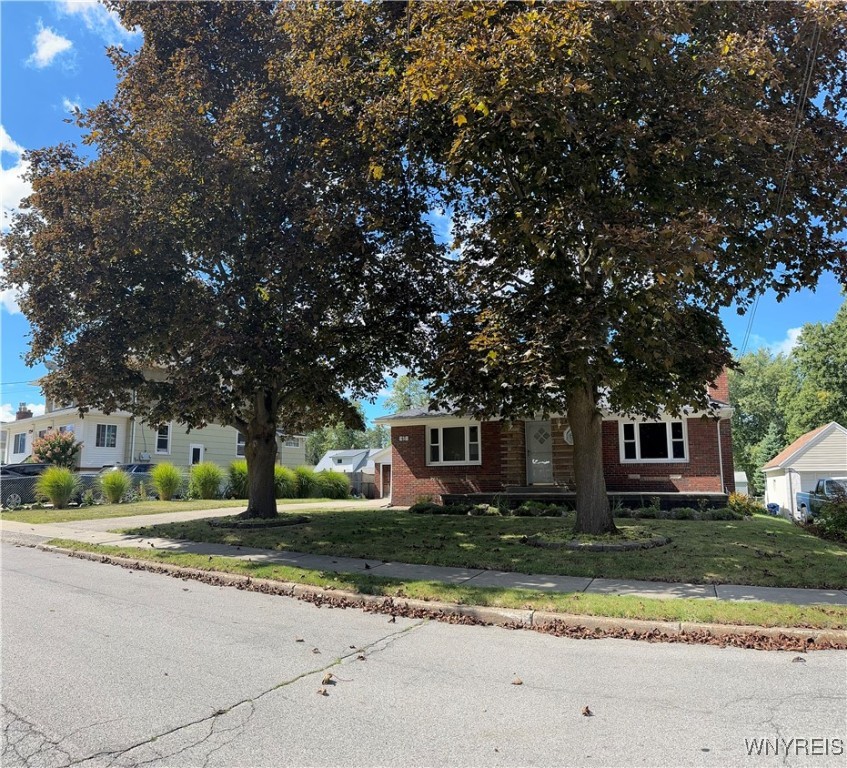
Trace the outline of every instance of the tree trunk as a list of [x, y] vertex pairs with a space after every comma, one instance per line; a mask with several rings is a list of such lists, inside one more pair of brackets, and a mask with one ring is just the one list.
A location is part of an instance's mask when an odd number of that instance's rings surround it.
[[577, 513], [575, 529], [577, 533], [602, 534], [617, 532], [610, 509], [603, 470], [602, 441], [602, 417], [597, 407], [597, 391], [593, 384], [582, 383], [567, 391], [568, 418], [574, 441], [574, 474], [576, 485], [576, 503]]
[[246, 518], [272, 518], [277, 515], [274, 476], [277, 451], [276, 428], [274, 423], [267, 421], [263, 424], [254, 419], [250, 424], [246, 434], [245, 455], [247, 463], [248, 483], [248, 508], [242, 516]]

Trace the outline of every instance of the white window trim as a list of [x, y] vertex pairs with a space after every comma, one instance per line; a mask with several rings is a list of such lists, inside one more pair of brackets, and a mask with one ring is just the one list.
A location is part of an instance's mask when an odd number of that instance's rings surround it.
[[[102, 423], [97, 423], [95, 426], [95, 448], [114, 449], [118, 446], [118, 424]], [[114, 427], [115, 439], [115, 445], [113, 446], [108, 445], [108, 427]], [[98, 445], [98, 433], [101, 426], [105, 428], [104, 433], [104, 445]]]
[[[462, 421], [446, 423], [430, 424], [425, 427], [425, 448], [426, 466], [440, 467], [447, 466], [480, 466], [482, 462], [482, 431], [480, 422], [470, 421]], [[431, 430], [438, 430], [439, 444], [439, 457], [443, 451], [443, 430], [458, 427], [464, 428], [465, 434], [465, 455], [468, 456], [470, 443], [469, 436], [471, 427], [477, 427], [478, 460], [451, 461], [431, 461]]]
[[[21, 433], [15, 433], [13, 436], [12, 444], [13, 452], [12, 450], [13, 455], [18, 455], [26, 453], [26, 432]], [[23, 438], [23, 450], [17, 450], [17, 449], [18, 438]]]
[[[235, 454], [236, 458], [246, 458], [246, 435], [237, 430], [236, 433], [235, 450]], [[239, 448], [240, 444], [244, 446], [244, 453], [239, 453]], [[242, 444], [239, 439], [242, 435], [244, 437], [244, 441]]]
[[[669, 418], [656, 421], [650, 420], [641, 420], [635, 421], [619, 420], [619, 458], [621, 464], [684, 464], [690, 462], [690, 454], [686, 418]], [[685, 458], [672, 458], [644, 459], [640, 458], [641, 453], [640, 440], [640, 432], [638, 428], [639, 424], [659, 424], [663, 422], [666, 426], [668, 449], [672, 452], [671, 423], [682, 423], [682, 429]], [[625, 424], [632, 424], [634, 428], [636, 451], [636, 459], [625, 458], [624, 447], [624, 428]]]
[[[167, 424], [161, 425], [155, 431], [155, 454], [160, 455], [170, 455], [172, 447], [173, 421]], [[159, 430], [163, 427], [168, 427], [167, 446], [166, 450], [161, 450], [158, 445], [159, 439]]]

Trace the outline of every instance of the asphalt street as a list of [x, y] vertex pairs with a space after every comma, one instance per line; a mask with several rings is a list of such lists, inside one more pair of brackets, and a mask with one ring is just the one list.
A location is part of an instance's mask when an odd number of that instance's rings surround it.
[[549, 765], [578, 766], [844, 766], [847, 756], [847, 653], [834, 651], [803, 654], [613, 640], [567, 640], [532, 632], [411, 620], [315, 606], [294, 600], [124, 569], [5, 543], [2, 547], [2, 765], [6, 767], [194, 766]]

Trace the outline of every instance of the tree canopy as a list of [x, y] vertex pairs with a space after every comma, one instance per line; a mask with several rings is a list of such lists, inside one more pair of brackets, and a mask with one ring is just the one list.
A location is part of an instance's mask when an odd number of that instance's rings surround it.
[[244, 432], [250, 484], [250, 514], [274, 515], [273, 468], [278, 428], [290, 434], [335, 420], [362, 426], [351, 400], [381, 388], [384, 371], [410, 364], [424, 338], [421, 325], [438, 307], [439, 268], [425, 199], [379, 173], [380, 150], [394, 156], [388, 141], [374, 149], [354, 139], [353, 116], [304, 102], [291, 89], [292, 66], [284, 21], [290, 6], [276, 3], [114, 3], [125, 24], [142, 28], [144, 41], [136, 54], [109, 49], [119, 79], [114, 97], [77, 117], [95, 157], [86, 160], [73, 146], [61, 145], [28, 153], [33, 191], [4, 241], [9, 254], [6, 281], [22, 291], [20, 305], [33, 327], [28, 363], [51, 359], [55, 364], [44, 385], [51, 397], [109, 411], [124, 407], [154, 424], [174, 420], [195, 428], [216, 421]]
[[298, 5], [294, 45], [301, 64], [297, 76], [317, 103], [335, 104], [343, 114], [352, 100], [363, 105], [357, 127], [369, 143], [407, 132], [406, 173], [420, 189], [434, 190], [452, 215], [461, 301], [439, 325], [438, 345], [427, 372], [439, 397], [469, 413], [508, 416], [566, 411], [573, 429], [578, 529], [593, 532], [613, 530], [602, 471], [600, 406], [647, 415], [706, 404], [706, 387], [732, 359], [717, 310], [771, 287], [779, 295], [814, 282], [824, 268], [847, 272], [844, 240], [847, 166], [844, 162], [847, 28], [845, 7], [804, 3], [586, 3], [582, 2], [406, 3], [401, 14], [380, 4]]

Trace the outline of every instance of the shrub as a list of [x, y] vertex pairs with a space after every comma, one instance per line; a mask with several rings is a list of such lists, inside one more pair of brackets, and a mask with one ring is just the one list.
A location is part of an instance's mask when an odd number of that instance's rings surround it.
[[292, 469], [277, 464], [274, 469], [274, 477], [275, 497], [279, 499], [284, 498], [288, 499], [297, 497], [299, 485], [297, 476]]
[[90, 488], [83, 493], [81, 501], [81, 506], [86, 507], [90, 507], [95, 504], [95, 500], [93, 491]]
[[50, 430], [44, 436], [33, 439], [32, 450], [33, 455], [37, 461], [51, 464], [60, 467], [71, 469], [75, 466], [77, 457], [82, 446], [81, 442], [76, 442], [74, 433], [69, 431], [62, 432]]
[[246, 460], [235, 460], [230, 464], [228, 472], [229, 478], [228, 494], [233, 498], [240, 499], [244, 499], [248, 498], [248, 473]]
[[38, 495], [48, 499], [56, 509], [65, 508], [78, 490], [80, 482], [78, 477], [70, 469], [63, 467], [50, 467], [39, 476], [34, 489]]
[[336, 472], [331, 470], [326, 470], [314, 474], [319, 497], [334, 499], [344, 499], [349, 497], [350, 493], [350, 486], [348, 477], [343, 473]]
[[669, 519], [682, 520], [690, 520], [701, 519], [699, 511], [690, 507], [680, 507], [671, 509], [668, 515]]
[[111, 470], [102, 473], [99, 477], [99, 485], [102, 493], [108, 502], [113, 504], [120, 503], [123, 498], [130, 492], [132, 484], [130, 476], [124, 470]]
[[827, 536], [838, 539], [847, 540], [847, 494], [839, 493], [824, 504], [815, 522], [816, 526]]
[[167, 501], [172, 499], [179, 490], [183, 481], [183, 474], [177, 467], [170, 463], [165, 462], [157, 465], [151, 470], [151, 481], [156, 492], [161, 500]]
[[314, 498], [317, 487], [317, 483], [314, 470], [310, 467], [306, 466], [299, 466], [294, 470], [297, 481], [297, 496], [300, 498]]
[[467, 514], [471, 516], [501, 516], [501, 511], [498, 506], [486, 504], [476, 504], [471, 507]]
[[751, 516], [755, 514], [765, 513], [765, 508], [760, 504], [745, 494], [733, 493], [729, 495], [728, 504], [728, 508], [744, 516]]
[[201, 462], [191, 467], [189, 478], [189, 492], [192, 497], [203, 499], [212, 499], [219, 498], [221, 494], [221, 488], [224, 478], [223, 470], [215, 464], [210, 462]]
[[631, 517], [637, 519], [657, 519], [659, 516], [659, 510], [654, 506], [647, 506], [632, 510]]

